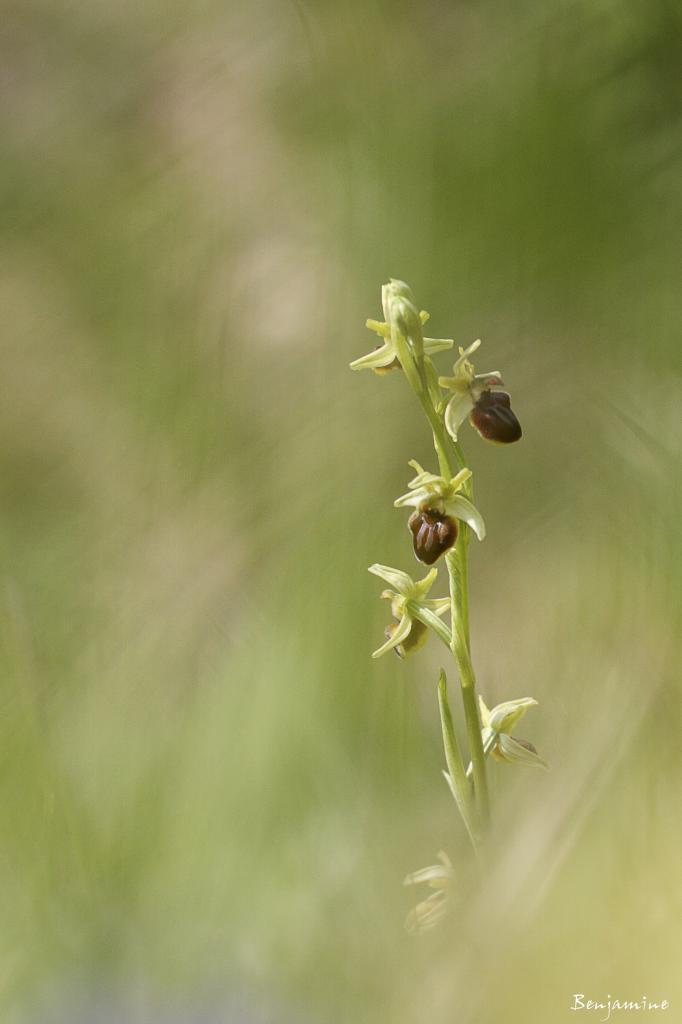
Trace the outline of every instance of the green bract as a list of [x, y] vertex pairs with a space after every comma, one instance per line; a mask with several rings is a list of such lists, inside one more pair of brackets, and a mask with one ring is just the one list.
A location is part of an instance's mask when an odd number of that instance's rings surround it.
[[468, 468], [461, 469], [449, 482], [443, 477], [427, 472], [415, 459], [407, 463], [417, 472], [417, 476], [408, 483], [409, 490], [393, 502], [395, 507], [413, 507], [421, 510], [430, 509], [463, 521], [473, 530], [479, 540], [483, 540], [485, 536], [485, 524], [481, 515], [472, 502], [459, 493], [472, 474]]
[[427, 630], [416, 613], [425, 611], [439, 617], [450, 609], [450, 598], [428, 599], [426, 597], [437, 577], [437, 569], [433, 569], [420, 581], [416, 582], [405, 572], [386, 566], [375, 564], [369, 567], [369, 571], [391, 585], [395, 589], [383, 591], [380, 597], [391, 600], [391, 611], [398, 624], [389, 628], [387, 641], [371, 655], [376, 659], [395, 647], [401, 655], [409, 654], [427, 640]]

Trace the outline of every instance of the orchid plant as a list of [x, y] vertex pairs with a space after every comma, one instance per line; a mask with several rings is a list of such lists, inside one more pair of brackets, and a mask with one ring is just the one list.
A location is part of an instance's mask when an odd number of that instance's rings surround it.
[[[480, 346], [480, 339], [460, 351], [450, 376], [438, 376], [430, 356], [453, 348], [453, 340], [428, 338], [422, 332], [430, 314], [419, 310], [411, 290], [404, 282], [393, 279], [381, 289], [384, 321], [367, 320], [365, 325], [382, 339], [378, 347], [350, 364], [353, 370], [370, 369], [379, 375], [401, 370], [421, 405], [433, 436], [438, 473], [428, 471], [413, 459], [409, 464], [416, 473], [406, 492], [394, 501], [395, 507], [412, 509], [407, 523], [416, 560], [433, 568], [417, 583], [403, 570], [375, 564], [368, 570], [390, 585], [380, 596], [389, 600], [394, 621], [386, 628], [385, 641], [371, 656], [377, 658], [392, 650], [405, 659], [424, 645], [432, 631], [453, 655], [458, 671], [468, 749], [468, 766], [458, 740], [449, 703], [445, 670], [441, 670], [437, 688], [446, 764], [445, 777], [475, 852], [479, 851], [490, 822], [487, 756], [509, 764], [548, 767], [531, 744], [510, 734], [527, 709], [538, 703], [529, 697], [506, 701], [489, 710], [478, 693], [469, 644], [468, 549], [472, 533], [481, 542], [486, 534], [484, 520], [473, 502], [472, 471], [467, 467], [459, 439], [460, 429], [467, 418], [482, 438], [501, 445], [520, 441], [522, 430], [499, 372], [477, 373], [469, 358]], [[447, 854], [439, 853], [440, 863], [412, 873], [404, 881], [408, 886], [424, 882], [436, 891], [410, 913], [407, 924], [410, 931], [421, 931], [438, 923], [453, 903], [454, 870]], [[438, 577], [437, 561], [443, 559], [448, 579], [448, 597], [427, 597]]]

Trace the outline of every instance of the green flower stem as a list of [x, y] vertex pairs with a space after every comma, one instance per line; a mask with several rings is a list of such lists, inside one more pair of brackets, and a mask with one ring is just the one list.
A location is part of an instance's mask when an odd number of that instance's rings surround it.
[[[458, 539], [461, 545], [459, 555], [460, 595], [462, 630], [467, 650], [470, 656], [469, 608], [468, 585], [468, 549], [471, 532], [468, 526], [463, 524]], [[471, 500], [473, 496], [471, 487], [468, 488], [468, 496]]]
[[489, 799], [486, 764], [482, 741], [480, 716], [475, 687], [475, 678], [469, 650], [468, 625], [466, 610], [467, 604], [467, 540], [463, 535], [466, 529], [463, 525], [455, 549], [445, 554], [449, 574], [452, 618], [452, 651], [458, 666], [471, 760], [473, 767], [474, 788], [481, 824], [484, 829], [489, 819]]
[[410, 610], [411, 614], [425, 625], [433, 630], [445, 644], [450, 649], [452, 649], [452, 639], [451, 632], [447, 625], [435, 614], [430, 610], [415, 604], [410, 606]]
[[463, 762], [454, 727], [447, 694], [447, 681], [445, 671], [441, 668], [438, 685], [438, 697], [446, 762], [453, 795], [455, 799], [473, 847], [476, 851], [478, 844], [478, 840], [474, 825], [474, 809], [472, 805], [472, 791], [463, 766]]
[[[446, 555], [450, 586], [452, 626], [451, 633], [451, 649], [458, 666], [471, 760], [473, 768], [474, 793], [481, 824], [485, 828], [489, 818], [489, 798], [485, 757], [482, 744], [480, 717], [475, 687], [475, 678], [470, 653], [468, 603], [468, 526], [461, 524], [455, 549]], [[434, 443], [441, 473], [451, 479], [459, 468], [464, 468], [464, 459], [460, 446], [451, 439], [445, 428], [442, 418], [434, 407], [428, 387], [423, 354], [423, 344], [411, 344], [394, 323], [392, 329], [398, 356], [406, 376], [425, 412], [433, 433]]]
[[[459, 446], [453, 443], [448, 435], [441, 417], [434, 407], [428, 390], [423, 355], [419, 358], [413, 351], [407, 338], [394, 326], [394, 338], [401, 366], [427, 417], [433, 433], [435, 447], [441, 473], [449, 478], [453, 477], [458, 469], [464, 468], [464, 460]], [[453, 468], [457, 464], [457, 469]]]

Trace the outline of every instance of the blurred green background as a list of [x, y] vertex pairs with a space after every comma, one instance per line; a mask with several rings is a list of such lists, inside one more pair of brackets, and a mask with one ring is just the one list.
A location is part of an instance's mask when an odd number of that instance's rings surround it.
[[[572, 1020], [571, 996], [668, 999], [680, 1019], [680, 768], [681, 444], [682, 10], [671, 0], [402, 2], [86, 3], [10, 0], [3, 5], [0, 186], [1, 390], [0, 1017], [11, 1024], [77, 1021], [409, 1024]], [[531, 694], [541, 701], [522, 732], [553, 765], [549, 774], [493, 765], [496, 830], [482, 893], [460, 872], [461, 910], [438, 931], [416, 939], [402, 929], [413, 895], [401, 879], [445, 848], [458, 866], [467, 847], [444, 781], [434, 686], [443, 655], [435, 640], [411, 661], [368, 659], [381, 640], [388, 610], [366, 568], [374, 560], [416, 572], [403, 513], [392, 509], [415, 457], [434, 466], [428, 433], [401, 375], [351, 374], [347, 363], [374, 345], [363, 320], [380, 315], [380, 285], [392, 275], [407, 280], [431, 316], [430, 334], [484, 342], [478, 368], [503, 370], [525, 437], [508, 451], [484, 444], [467, 426], [462, 439], [490, 536], [471, 556], [473, 657], [487, 703]]]

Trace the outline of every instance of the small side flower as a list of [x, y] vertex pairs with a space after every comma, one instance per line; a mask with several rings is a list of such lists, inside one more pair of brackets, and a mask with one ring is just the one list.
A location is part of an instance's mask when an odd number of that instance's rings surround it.
[[482, 730], [482, 739], [484, 750], [489, 752], [499, 761], [549, 769], [549, 765], [538, 755], [534, 746], [528, 741], [511, 736], [512, 729], [529, 708], [537, 705], [537, 701], [532, 698], [522, 698], [501, 703], [490, 710], [479, 695]]
[[436, 926], [454, 906], [454, 873], [450, 860], [445, 852], [439, 851], [438, 856], [439, 863], [423, 868], [407, 875], [403, 884], [409, 886], [426, 884], [434, 891], [409, 911], [404, 926], [412, 934], [420, 934]]
[[416, 582], [407, 574], [400, 570], [377, 564], [369, 566], [369, 571], [391, 585], [392, 589], [384, 590], [380, 596], [391, 601], [391, 610], [396, 621], [388, 626], [386, 630], [387, 641], [372, 653], [372, 658], [378, 658], [393, 648], [401, 658], [411, 654], [425, 643], [428, 635], [428, 630], [425, 624], [418, 618], [417, 613], [426, 612], [437, 618], [450, 609], [450, 598], [427, 599], [427, 596], [437, 577], [437, 569], [433, 569], [420, 581]]

